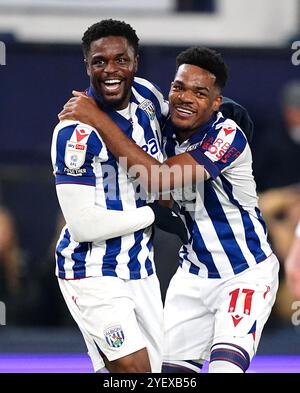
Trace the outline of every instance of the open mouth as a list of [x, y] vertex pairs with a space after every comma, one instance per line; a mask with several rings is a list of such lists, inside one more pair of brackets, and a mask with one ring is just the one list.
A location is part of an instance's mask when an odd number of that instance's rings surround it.
[[194, 116], [194, 111], [192, 111], [192, 110], [185, 107], [177, 107], [175, 108], [176, 116], [183, 118], [187, 118], [192, 116], [193, 114]]
[[111, 79], [103, 82], [102, 83], [104, 86], [104, 90], [107, 92], [117, 92], [120, 88], [122, 81], [119, 79]]

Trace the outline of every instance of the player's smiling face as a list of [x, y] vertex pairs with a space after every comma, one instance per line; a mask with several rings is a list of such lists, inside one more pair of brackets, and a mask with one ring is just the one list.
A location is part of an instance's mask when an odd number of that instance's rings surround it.
[[126, 38], [119, 36], [104, 37], [92, 42], [86, 60], [87, 72], [90, 77], [91, 83], [97, 94], [101, 96], [106, 103], [117, 110], [124, 109], [128, 104], [131, 93], [131, 85], [135, 74], [137, 70], [138, 58], [135, 54], [134, 49], [128, 42]]
[[171, 117], [173, 123], [176, 129], [183, 132], [195, 132], [199, 127], [207, 122], [215, 111], [217, 111], [221, 103], [221, 98], [219, 89], [215, 85], [215, 76], [209, 72], [197, 66], [186, 64], [182, 64], [178, 69], [171, 87], [169, 94]]

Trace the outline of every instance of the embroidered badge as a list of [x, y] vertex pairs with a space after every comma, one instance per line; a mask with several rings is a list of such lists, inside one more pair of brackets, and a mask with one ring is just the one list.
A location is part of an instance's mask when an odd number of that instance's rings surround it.
[[119, 326], [115, 326], [107, 328], [104, 332], [105, 338], [108, 345], [114, 348], [116, 348], [120, 347], [123, 343], [125, 338], [124, 335], [123, 331], [120, 325]]
[[139, 108], [146, 112], [146, 113], [151, 121], [155, 119], [155, 108], [153, 104], [150, 100], [144, 100], [140, 105], [139, 103]]

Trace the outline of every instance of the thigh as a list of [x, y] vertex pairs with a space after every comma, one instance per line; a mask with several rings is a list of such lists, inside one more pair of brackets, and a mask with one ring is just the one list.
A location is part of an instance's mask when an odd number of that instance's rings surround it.
[[213, 328], [214, 322], [213, 315], [204, 304], [202, 297], [202, 278], [186, 272], [181, 269], [183, 268], [179, 268], [171, 280], [167, 291], [164, 312], [164, 360], [190, 360], [207, 359], [209, 355], [209, 350], [213, 335]]
[[61, 280], [64, 282], [59, 286], [64, 287], [63, 291], [64, 297], [73, 316], [76, 315], [76, 319], [74, 318], [84, 335], [93, 363], [98, 365], [99, 361], [95, 351], [91, 350], [92, 342], [97, 350], [100, 358], [103, 353], [110, 362], [126, 356], [139, 350], [145, 348], [146, 344], [138, 324], [134, 310], [135, 305], [128, 290], [123, 280], [115, 277], [91, 277], [86, 279], [76, 280]]
[[273, 254], [271, 257], [245, 272], [221, 284], [216, 297], [216, 311], [214, 343], [227, 342], [243, 347], [248, 353], [251, 360], [257, 349], [263, 328], [271, 312], [275, 300], [278, 287], [278, 276], [279, 264], [276, 257]]
[[81, 332], [87, 347], [88, 354], [92, 362], [93, 366], [95, 372], [99, 372], [101, 369], [105, 368], [105, 364], [103, 359], [99, 351], [95, 342], [90, 334], [86, 328], [82, 319], [81, 312], [76, 304], [76, 300], [78, 293], [72, 287], [68, 285], [68, 281], [58, 278], [59, 287], [63, 296], [67, 306], [74, 320], [77, 324]]
[[151, 274], [153, 275], [140, 280], [131, 280], [126, 282], [126, 284], [130, 290], [132, 298], [135, 304], [135, 312], [138, 323], [146, 343], [152, 372], [161, 372], [163, 340], [163, 307], [159, 281], [156, 274]]

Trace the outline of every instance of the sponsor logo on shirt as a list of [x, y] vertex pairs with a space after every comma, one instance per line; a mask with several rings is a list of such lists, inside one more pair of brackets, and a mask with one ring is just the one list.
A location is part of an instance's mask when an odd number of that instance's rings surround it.
[[159, 151], [158, 143], [157, 142], [155, 138], [151, 138], [147, 143], [148, 144], [143, 145], [142, 148], [145, 152], [153, 156], [157, 154]]
[[87, 149], [87, 145], [74, 142], [69, 140], [66, 145], [65, 154], [65, 159], [64, 159], [66, 167], [70, 169], [71, 170], [77, 170], [81, 168], [85, 161], [86, 153]]
[[231, 158], [236, 158], [240, 155], [240, 151], [238, 150], [228, 142], [226, 142], [226, 139], [219, 138], [219, 137], [215, 139], [212, 137], [204, 141], [202, 145], [202, 148], [207, 151], [213, 156], [221, 162], [226, 163]]
[[83, 128], [81, 126], [80, 128], [76, 128], [76, 138], [77, 142], [81, 142], [81, 140], [85, 138], [85, 137], [89, 135], [89, 132], [85, 132], [87, 131]]

